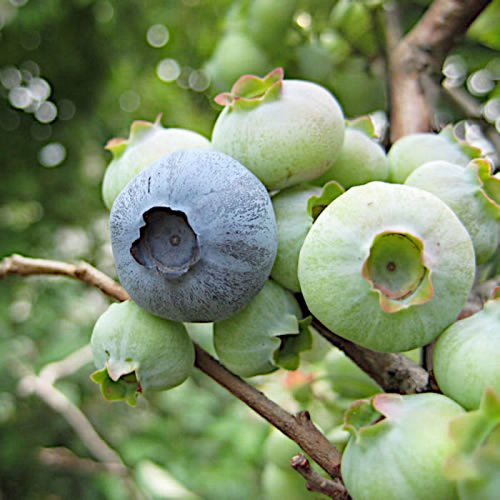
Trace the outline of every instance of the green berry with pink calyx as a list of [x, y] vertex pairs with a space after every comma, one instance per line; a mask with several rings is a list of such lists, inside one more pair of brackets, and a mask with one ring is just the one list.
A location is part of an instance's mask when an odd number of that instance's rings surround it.
[[110, 210], [115, 199], [129, 181], [147, 167], [167, 154], [181, 149], [204, 148], [210, 148], [210, 141], [196, 132], [179, 128], [165, 128], [160, 125], [161, 113], [154, 122], [140, 121], [132, 122], [129, 138], [118, 138], [112, 139], [107, 143], [106, 148], [113, 153], [113, 159], [108, 166], [104, 176], [102, 188], [102, 196], [106, 207]]
[[373, 182], [365, 185], [353, 187], [334, 200], [319, 216], [308, 233], [300, 252], [298, 272], [302, 293], [311, 313], [336, 334], [375, 351], [394, 352], [406, 351], [429, 343], [454, 321], [466, 302], [475, 274], [475, 258], [470, 236], [452, 210], [436, 196], [417, 188], [379, 182]]
[[478, 409], [457, 417], [450, 424], [449, 431], [451, 438], [455, 444], [455, 451], [449, 456], [444, 465], [444, 474], [450, 480], [456, 481], [459, 500], [497, 500], [500, 489], [500, 393], [495, 391], [491, 388], [487, 388], [482, 396], [481, 403]]
[[214, 344], [215, 350], [221, 362], [234, 373], [244, 377], [250, 377], [270, 373], [281, 367], [290, 370], [295, 370], [299, 364], [301, 352], [312, 348], [312, 333], [310, 329], [310, 319], [301, 320], [302, 314], [298, 303], [293, 295], [275, 282], [268, 280], [263, 288], [249, 304], [239, 313], [227, 319], [214, 323]]
[[91, 339], [92, 352], [97, 371], [92, 374], [92, 379], [101, 386], [102, 395], [109, 401], [125, 401], [130, 405], [135, 406], [138, 394], [170, 389], [180, 384], [189, 376], [194, 365], [194, 346], [182, 324], [158, 318], [144, 311], [130, 300], [119, 304], [112, 304], [97, 321], [94, 327]]
[[357, 500], [404, 500], [457, 499], [456, 485], [445, 477], [443, 467], [446, 458], [456, 448], [448, 432], [449, 424], [454, 418], [464, 414], [464, 410], [455, 402], [443, 395], [431, 393], [402, 396], [398, 394], [378, 394], [368, 400], [360, 400], [354, 403], [345, 414], [344, 428], [352, 434], [342, 456], [341, 470], [344, 483], [350, 495]]
[[411, 134], [401, 138], [394, 143], [388, 153], [389, 171], [389, 181], [396, 183], [403, 183], [414, 170], [425, 163], [432, 161], [445, 161], [459, 165], [464, 166], [472, 159], [477, 158], [481, 155], [481, 150], [458, 138], [455, 134], [451, 126], [443, 130], [440, 134], [426, 133]]
[[283, 68], [277, 68], [262, 78], [251, 75], [242, 76], [234, 85], [231, 92], [218, 95], [215, 100], [225, 108], [219, 116], [214, 126], [212, 138], [213, 147], [235, 158], [252, 171], [266, 186], [269, 190], [280, 189], [301, 183], [318, 177], [326, 171], [339, 153], [344, 137], [344, 123], [342, 111], [336, 99], [331, 93], [321, 86], [310, 82], [298, 80], [285, 80]]
[[314, 184], [322, 184], [328, 181], [335, 180], [346, 188], [367, 183], [373, 181], [383, 181], [387, 180], [389, 169], [386, 153], [377, 141], [378, 137], [376, 133], [373, 121], [369, 115], [346, 123], [345, 138], [340, 153], [326, 173], [314, 180]]
[[486, 302], [482, 310], [471, 316], [454, 323], [441, 334], [436, 343], [433, 353], [433, 368], [435, 377], [442, 392], [455, 400], [467, 409], [478, 409], [484, 389], [489, 386], [500, 393], [500, 295]]
[[437, 196], [449, 206], [456, 214], [469, 232], [473, 243], [478, 265], [487, 261], [497, 250], [500, 240], [500, 173], [494, 175], [492, 166], [487, 159], [477, 159], [472, 161], [465, 167], [442, 161], [429, 162], [417, 168], [406, 180], [405, 184], [426, 190]]
[[304, 184], [285, 189], [276, 194], [272, 199], [278, 230], [278, 250], [271, 274], [272, 278], [286, 288], [294, 292], [300, 292], [300, 285], [297, 276], [299, 253], [306, 236], [315, 219], [326, 206], [345, 190], [337, 182], [329, 182], [322, 188]]

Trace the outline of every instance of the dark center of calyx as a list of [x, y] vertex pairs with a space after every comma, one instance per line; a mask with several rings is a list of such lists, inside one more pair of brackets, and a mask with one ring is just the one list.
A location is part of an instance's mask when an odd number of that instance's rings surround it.
[[408, 306], [427, 302], [432, 297], [432, 285], [430, 279], [430, 271], [424, 263], [423, 252], [423, 245], [420, 239], [407, 233], [385, 232], [375, 237], [371, 246], [369, 257], [365, 260], [362, 270], [362, 275], [379, 295], [381, 308], [387, 312], [395, 312]]
[[130, 250], [133, 257], [139, 264], [149, 269], [155, 269], [170, 279], [176, 278], [186, 273], [200, 258], [200, 249], [197, 235], [192, 228], [185, 213], [181, 211], [176, 211], [166, 207], [153, 207], [142, 215], [145, 225], [140, 228], [140, 237], [132, 243]]

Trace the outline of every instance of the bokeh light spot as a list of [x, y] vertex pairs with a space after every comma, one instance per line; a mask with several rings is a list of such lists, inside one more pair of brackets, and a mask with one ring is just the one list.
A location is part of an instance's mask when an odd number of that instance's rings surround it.
[[61, 164], [64, 160], [66, 156], [66, 148], [60, 143], [55, 142], [46, 145], [39, 151], [38, 158], [41, 165], [48, 168], [55, 167]]
[[44, 101], [38, 108], [34, 113], [35, 117], [39, 122], [44, 123], [51, 123], [56, 119], [57, 115], [57, 108], [54, 103], [49, 101]]
[[295, 21], [297, 25], [303, 29], [307, 29], [310, 28], [312, 21], [311, 15], [307, 12], [303, 11], [298, 13], [295, 17]]
[[128, 112], [133, 112], [135, 111], [140, 107], [141, 99], [138, 93], [132, 90], [129, 90], [124, 92], [120, 95], [119, 102], [120, 107], [123, 111]]
[[76, 107], [72, 100], [66, 99], [62, 99], [58, 102], [59, 116], [59, 120], [71, 120], [74, 116], [76, 112]]
[[21, 85], [22, 80], [22, 76], [21, 71], [13, 66], [9, 66], [4, 68], [0, 71], [0, 81], [6, 89], [12, 89]]
[[172, 82], [176, 80], [179, 76], [181, 71], [180, 67], [176, 60], [172, 59], [164, 59], [158, 63], [156, 70], [157, 75], [159, 79], [165, 82]]
[[32, 102], [32, 96], [29, 90], [25, 87], [16, 87], [11, 89], [9, 93], [9, 101], [12, 106], [19, 109], [24, 109], [28, 107]]
[[104, 23], [102, 24], [109, 22], [113, 19], [114, 15], [114, 8], [111, 3], [107, 0], [101, 0], [96, 3], [94, 7], [94, 15], [98, 23]]
[[37, 77], [31, 79], [28, 85], [28, 88], [31, 93], [33, 98], [39, 101], [45, 101], [50, 96], [51, 92], [51, 86], [46, 80], [42, 78]]
[[168, 29], [165, 25], [161, 24], [155, 24], [150, 27], [147, 32], [147, 41], [152, 47], [156, 48], [160, 48], [164, 46], [168, 43], [169, 37], [170, 35]]
[[195, 70], [190, 73], [188, 80], [189, 85], [191, 89], [197, 92], [203, 92], [209, 87], [210, 83], [210, 77], [205, 71], [201, 70]]

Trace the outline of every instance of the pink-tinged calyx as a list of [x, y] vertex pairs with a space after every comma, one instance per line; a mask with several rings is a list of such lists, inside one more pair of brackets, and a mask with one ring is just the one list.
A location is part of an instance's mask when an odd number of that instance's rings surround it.
[[425, 265], [423, 244], [420, 239], [407, 233], [387, 231], [375, 236], [368, 256], [362, 266], [362, 277], [370, 284], [372, 291], [378, 295], [381, 309], [387, 313], [394, 313], [412, 306], [424, 304], [431, 300], [434, 292], [431, 279], [431, 270]]
[[113, 362], [108, 360], [105, 368], [96, 371], [91, 375], [91, 379], [100, 386], [101, 392], [104, 398], [109, 401], [124, 401], [131, 406], [135, 406], [137, 402], [137, 396], [143, 391], [137, 375], [138, 365], [128, 362]]
[[161, 127], [160, 120], [161, 122], [162, 113], [160, 113], [154, 122], [150, 122], [139, 120], [133, 122], [130, 129], [129, 138], [114, 138], [109, 140], [104, 148], [111, 151], [115, 160], [121, 157], [129, 146], [141, 140], [146, 135], [157, 128]]
[[370, 433], [375, 433], [384, 429], [400, 421], [404, 412], [404, 401], [401, 395], [397, 394], [384, 394], [378, 394], [369, 399], [355, 401], [346, 412], [344, 418], [344, 429], [348, 431], [358, 440], [363, 434]]
[[239, 78], [233, 86], [230, 92], [221, 93], [214, 98], [215, 102], [222, 106], [228, 106], [232, 109], [250, 110], [265, 102], [269, 102], [278, 99], [281, 91], [284, 77], [284, 72], [283, 68], [277, 68], [272, 71], [262, 78], [254, 75], [246, 75]]

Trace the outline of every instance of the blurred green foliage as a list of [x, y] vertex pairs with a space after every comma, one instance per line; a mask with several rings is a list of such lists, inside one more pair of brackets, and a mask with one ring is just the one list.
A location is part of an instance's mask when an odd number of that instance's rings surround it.
[[[382, 1], [283, 0], [278, 16], [267, 1], [193, 0], [135, 2], [131, 0], [0, 0], [0, 163], [3, 175], [0, 184], [0, 257], [14, 253], [66, 260], [85, 259], [113, 276], [114, 272], [107, 227], [107, 214], [100, 198], [100, 182], [110, 155], [102, 148], [112, 136], [126, 136], [133, 119], [153, 120], [161, 112], [163, 125], [192, 129], [209, 137], [218, 110], [211, 98], [219, 91], [227, 90], [241, 71], [266, 71], [282, 64], [288, 77], [309, 79], [325, 85], [337, 95], [348, 117], [387, 109], [384, 80]], [[45, 364], [62, 358], [88, 342], [93, 324], [108, 302], [99, 292], [64, 278], [9, 278], [0, 282], [0, 499], [35, 499], [46, 498], [119, 499], [128, 496], [121, 481], [109, 473], [88, 474], [76, 469], [62, 469], [42, 463], [39, 457], [40, 448], [62, 446], [82, 457], [93, 458], [65, 420], [36, 397], [20, 398], [17, 385], [24, 370], [38, 370]], [[262, 498], [263, 446], [270, 428], [242, 405], [198, 372], [181, 387], [141, 403], [137, 409], [104, 403], [96, 387], [89, 381], [89, 365], [56, 385], [81, 408], [105, 439], [118, 451], [127, 465], [137, 472], [145, 460], [153, 462], [202, 499], [229, 499]], [[495, 0], [444, 68], [444, 76], [456, 87], [463, 87], [489, 107], [486, 119], [500, 127], [498, 13], [500, 2]], [[279, 374], [267, 380], [265, 389], [291, 409], [309, 403], [327, 431], [339, 424], [348, 396], [336, 397], [331, 387], [320, 386], [321, 404], [308, 384], [290, 389]], [[403, 24], [406, 30], [416, 23], [429, 1], [405, 1]], [[447, 106], [440, 110], [450, 119], [463, 118], [460, 111]]]

